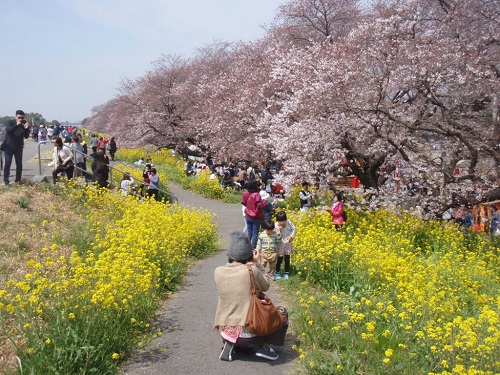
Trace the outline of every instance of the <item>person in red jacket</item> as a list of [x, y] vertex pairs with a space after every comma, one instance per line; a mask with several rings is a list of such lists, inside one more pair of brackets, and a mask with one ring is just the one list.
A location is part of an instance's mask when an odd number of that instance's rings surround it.
[[344, 223], [344, 204], [342, 201], [340, 194], [335, 194], [333, 198], [333, 202], [331, 208], [326, 212], [329, 212], [332, 217], [332, 222], [338, 230]]
[[264, 213], [264, 209], [267, 204], [267, 200], [263, 200], [259, 192], [259, 184], [256, 180], [252, 180], [247, 183], [245, 194], [243, 194], [241, 204], [246, 207], [244, 208], [245, 216], [245, 220], [247, 227], [247, 233], [254, 249], [256, 248], [258, 235], [260, 231], [260, 227], [265, 218]]

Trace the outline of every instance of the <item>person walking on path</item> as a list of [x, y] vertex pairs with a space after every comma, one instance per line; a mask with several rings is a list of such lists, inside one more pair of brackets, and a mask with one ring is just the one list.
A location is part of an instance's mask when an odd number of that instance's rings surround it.
[[82, 176], [82, 170], [84, 170], [85, 162], [85, 154], [83, 145], [80, 142], [80, 137], [78, 136], [74, 136], [73, 141], [70, 146], [73, 151], [74, 155], [74, 160], [76, 168], [75, 169], [75, 176], [78, 177]]
[[115, 155], [117, 151], [117, 145], [114, 137], [111, 137], [109, 142], [108, 144], [109, 150], [108, 150], [111, 157], [111, 160], [114, 161], [115, 159]]
[[16, 167], [16, 172], [15, 183], [20, 182], [22, 177], [23, 161], [23, 155], [24, 139], [29, 138], [30, 133], [29, 124], [25, 118], [25, 114], [22, 110], [18, 110], [17, 109], [15, 119], [10, 119], [7, 125], [5, 139], [1, 146], [4, 153], [5, 162], [4, 163], [4, 181], [5, 185], [9, 185], [10, 181], [10, 170], [13, 158], [15, 159]]
[[92, 153], [97, 153], [98, 144], [99, 140], [98, 136], [96, 134], [92, 134], [91, 139], [90, 138]]
[[265, 218], [264, 213], [264, 209], [267, 204], [267, 200], [262, 200], [261, 196], [259, 192], [258, 183], [255, 179], [247, 183], [247, 191], [243, 194], [241, 203], [245, 208], [245, 219], [247, 227], [248, 235], [251, 241], [253, 247], [255, 250], [257, 243], [257, 239], [260, 231], [260, 227]]

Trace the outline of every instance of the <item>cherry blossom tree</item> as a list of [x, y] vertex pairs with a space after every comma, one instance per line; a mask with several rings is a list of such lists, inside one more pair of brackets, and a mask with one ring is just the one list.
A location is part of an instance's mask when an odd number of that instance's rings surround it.
[[225, 69], [220, 71], [216, 74], [205, 78], [199, 86], [198, 98], [200, 98], [202, 118], [200, 119], [201, 129], [200, 134], [216, 158], [222, 161], [240, 161], [244, 160], [253, 162], [267, 160], [271, 155], [270, 150], [258, 140], [268, 136], [267, 131], [260, 132], [256, 125], [262, 114], [268, 110], [268, 100], [267, 83], [271, 66], [270, 61], [275, 60], [275, 50], [265, 41], [258, 41], [254, 43], [240, 43], [233, 48]]
[[[498, 40], [498, 23], [492, 22], [496, 11], [492, 1], [445, 3], [441, 1], [409, 1], [402, 3], [378, 4], [376, 13], [357, 27], [349, 36], [333, 44], [316, 43], [308, 49], [290, 49], [286, 57], [278, 61], [273, 72], [273, 79], [286, 82], [293, 87], [286, 98], [280, 100], [281, 112], [267, 119], [267, 125], [276, 129], [285, 129], [291, 136], [288, 145], [277, 151], [303, 173], [309, 169], [311, 176], [326, 180], [331, 169], [341, 165], [343, 153], [352, 170], [366, 187], [382, 189], [395, 170], [404, 168], [405, 185], [413, 179], [424, 176], [429, 187], [424, 193], [451, 194], [453, 190], [465, 194], [470, 189], [479, 197], [488, 195], [498, 187], [498, 143], [493, 136], [488, 107], [498, 85]], [[457, 173], [457, 165], [461, 160], [466, 167]], [[303, 141], [302, 151], [298, 139]]]
[[[399, 0], [380, 1], [361, 12], [358, 2], [350, 0], [293, 0], [281, 7], [266, 36], [256, 42], [232, 44], [219, 42], [203, 47], [190, 60], [163, 55], [144, 76], [134, 81], [124, 81], [119, 96], [97, 108], [87, 126], [120, 133], [130, 145], [176, 145], [188, 136], [220, 161], [283, 161], [287, 167], [284, 178], [290, 181], [309, 178], [325, 186], [334, 175], [354, 173], [365, 187], [387, 202], [403, 190], [429, 202], [445, 200], [452, 194], [466, 195], [472, 191], [478, 199], [491, 199], [499, 195], [500, 133], [498, 122], [499, 52], [499, 11], [494, 0]], [[426, 188], [413, 189], [414, 182], [424, 183]]]
[[296, 44], [310, 45], [311, 42], [322, 42], [327, 39], [334, 41], [341, 37], [346, 37], [356, 25], [361, 15], [361, 9], [358, 0], [294, 0], [280, 6], [277, 14], [275, 18], [275, 27], [278, 27], [279, 31]]
[[101, 130], [111, 133], [119, 134], [120, 140], [124, 146], [138, 146], [146, 144], [152, 144], [157, 146], [176, 145], [180, 139], [190, 136], [192, 132], [185, 128], [185, 118], [190, 118], [190, 110], [193, 104], [191, 98], [194, 89], [192, 85], [192, 65], [189, 60], [174, 56], [163, 56], [153, 63], [153, 69], [144, 76], [134, 80], [123, 80], [120, 89], [120, 95], [105, 105], [95, 109], [95, 114], [87, 126], [92, 129], [98, 126]]

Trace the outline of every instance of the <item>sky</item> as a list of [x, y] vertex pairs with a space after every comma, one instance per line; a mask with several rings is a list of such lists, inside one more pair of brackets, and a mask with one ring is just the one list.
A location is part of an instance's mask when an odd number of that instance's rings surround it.
[[218, 40], [227, 42], [256, 40], [265, 35], [264, 27], [272, 21], [279, 6], [288, 2], [283, 0], [66, 0], [0, 0], [0, 116], [14, 116], [16, 109], [42, 114], [47, 121], [78, 122], [90, 116], [93, 107], [103, 104], [117, 95], [120, 82], [125, 78], [132, 79], [140, 77], [153, 68], [152, 63], [163, 55], [194, 56], [198, 49]]

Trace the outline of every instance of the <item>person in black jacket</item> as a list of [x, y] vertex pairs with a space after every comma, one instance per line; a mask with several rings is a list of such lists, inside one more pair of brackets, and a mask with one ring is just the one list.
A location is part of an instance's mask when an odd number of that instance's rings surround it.
[[6, 130], [5, 140], [2, 144], [1, 148], [5, 155], [4, 174], [4, 179], [5, 185], [9, 185], [10, 170], [13, 158], [15, 159], [16, 165], [16, 173], [15, 182], [20, 182], [22, 175], [22, 167], [23, 169], [22, 161], [23, 155], [24, 139], [29, 138], [30, 132], [29, 124], [25, 117], [25, 113], [21, 110], [17, 110], [15, 118], [9, 121]]
[[93, 160], [92, 166], [93, 176], [93, 180], [96, 181], [101, 188], [108, 187], [109, 183], [108, 181], [109, 177], [109, 167], [105, 161], [104, 154], [100, 153], [97, 153], [97, 158]]
[[113, 161], [115, 160], [115, 156], [117, 149], [117, 145], [114, 137], [111, 137], [110, 141], [109, 142], [109, 153], [111, 157], [112, 162]]

